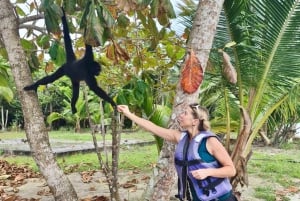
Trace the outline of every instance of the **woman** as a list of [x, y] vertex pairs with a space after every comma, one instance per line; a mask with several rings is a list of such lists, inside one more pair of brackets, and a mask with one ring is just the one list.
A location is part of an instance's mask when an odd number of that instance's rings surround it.
[[184, 131], [169, 129], [158, 126], [147, 120], [139, 117], [129, 111], [128, 106], [124, 105], [118, 105], [118, 111], [123, 113], [128, 118], [140, 126], [158, 136], [177, 144], [175, 152], [175, 164], [177, 173], [179, 178], [178, 185], [178, 193], [177, 197], [181, 200], [206, 201], [214, 200], [223, 201], [235, 201], [236, 199], [232, 192], [232, 187], [228, 178], [235, 175], [236, 171], [232, 161], [229, 155], [224, 147], [215, 135], [209, 131], [210, 127], [210, 124], [208, 120], [208, 113], [206, 109], [197, 104], [191, 104], [184, 109], [184, 112], [179, 115], [178, 120]]

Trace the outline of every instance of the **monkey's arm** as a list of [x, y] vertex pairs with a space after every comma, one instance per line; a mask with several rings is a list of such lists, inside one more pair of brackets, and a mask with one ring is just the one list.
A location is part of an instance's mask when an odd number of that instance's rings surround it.
[[53, 74], [46, 76], [43, 78], [37, 81], [31, 85], [24, 87], [24, 90], [29, 91], [27, 90], [32, 90], [37, 91], [38, 86], [41, 85], [45, 85], [49, 83], [51, 83], [63, 76], [65, 75], [64, 70], [64, 65], [62, 66], [53, 73]]
[[93, 92], [94, 90], [94, 94], [95, 92], [99, 97], [108, 102], [113, 106], [116, 106], [116, 103], [111, 99], [112, 98], [108, 96], [106, 92], [97, 85], [97, 82], [94, 76], [88, 76], [88, 77], [85, 81], [86, 83]]
[[61, 18], [63, 26], [63, 32], [65, 47], [66, 54], [67, 58], [67, 62], [71, 62], [76, 60], [75, 54], [74, 54], [71, 40], [70, 36], [69, 32], [70, 34], [68, 26], [65, 12], [62, 6], [63, 16]]

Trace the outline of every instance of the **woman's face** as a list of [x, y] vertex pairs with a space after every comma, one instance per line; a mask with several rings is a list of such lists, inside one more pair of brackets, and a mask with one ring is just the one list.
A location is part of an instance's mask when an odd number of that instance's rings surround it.
[[191, 126], [195, 125], [195, 120], [196, 120], [193, 115], [193, 111], [190, 107], [186, 107], [183, 112], [179, 115], [178, 119], [179, 123], [182, 128], [186, 128], [186, 129], [190, 127]]

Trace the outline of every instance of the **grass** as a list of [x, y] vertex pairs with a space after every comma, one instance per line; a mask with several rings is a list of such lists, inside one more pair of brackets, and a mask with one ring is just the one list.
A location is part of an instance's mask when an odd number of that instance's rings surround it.
[[[283, 145], [282, 144], [281, 149], [273, 149], [269, 147], [259, 148], [253, 148], [254, 152], [247, 166], [249, 175], [254, 175], [263, 180], [262, 184], [258, 184], [254, 189], [255, 191], [254, 196], [257, 198], [268, 201], [273, 201], [277, 199], [276, 192], [279, 186], [282, 189], [287, 189], [293, 186], [299, 186], [300, 180], [300, 152], [298, 151], [300, 147], [300, 142], [291, 144]], [[143, 171], [150, 171], [156, 163], [158, 157], [156, 145], [152, 145], [138, 146], [134, 145], [130, 146], [121, 146], [120, 150], [119, 165], [119, 170], [126, 170], [137, 169]], [[96, 153], [78, 153], [76, 154], [68, 155], [57, 157], [59, 166], [67, 173], [94, 170], [99, 170], [100, 168]], [[88, 132], [79, 134], [68, 131], [56, 131], [49, 134], [50, 139], [72, 140], [87, 141], [91, 141], [91, 136]], [[32, 158], [28, 156], [9, 156], [4, 158], [6, 160], [11, 163], [22, 165], [27, 165], [37, 171], [38, 170]], [[122, 133], [122, 139], [140, 139], [153, 140], [153, 136], [146, 132], [140, 131], [136, 133]], [[0, 139], [7, 139], [26, 138], [24, 133], [0, 133]], [[281, 195], [281, 200], [286, 201], [290, 200], [286, 195]], [[103, 160], [106, 161], [105, 155], [102, 152]], [[111, 165], [111, 160], [108, 158], [108, 164]], [[110, 134], [108, 134], [106, 138], [110, 139]], [[98, 135], [100, 140], [102, 135]], [[110, 153], [107, 154], [110, 158]]]
[[268, 201], [275, 201], [276, 199], [275, 193], [273, 188], [269, 187], [258, 187], [256, 188], [255, 189], [255, 197]]
[[[255, 189], [255, 197], [268, 201], [272, 201], [276, 200], [276, 188], [278, 189], [279, 185], [283, 189], [288, 189], [293, 186], [299, 186], [300, 178], [300, 167], [299, 169], [300, 161], [300, 152], [298, 151], [299, 143], [293, 143], [293, 145], [287, 145], [288, 149], [271, 149], [267, 147], [263, 149], [259, 150], [254, 150], [254, 153], [249, 161], [248, 166], [248, 173], [256, 176], [265, 180], [265, 181], [262, 185], [264, 186], [257, 186]], [[280, 200], [289, 201], [288, 194], [282, 196]], [[296, 149], [292, 149], [289, 147], [296, 147]]]
[[[142, 146], [132, 145], [134, 146], [121, 147], [120, 151], [119, 162], [119, 169], [124, 170], [137, 169], [145, 171], [151, 170], [153, 166], [157, 160], [158, 156], [156, 145], [151, 145]], [[99, 170], [100, 168], [99, 162], [96, 153], [76, 153], [78, 154], [73, 154], [62, 156], [57, 157], [58, 165], [63, 169], [65, 173], [78, 172], [92, 170]], [[31, 156], [7, 156], [5, 157], [0, 157], [0, 159], [4, 159], [10, 163], [20, 165], [26, 165], [37, 172], [38, 170], [37, 166]], [[108, 160], [103, 152], [102, 157], [105, 163], [107, 159], [108, 165], [111, 165], [110, 153], [108, 153]]]
[[[151, 145], [141, 146], [130, 145], [132, 146], [121, 146], [120, 150], [119, 163], [119, 169], [130, 169], [137, 168], [143, 170], [150, 169], [156, 161], [158, 156], [157, 149], [155, 144]], [[75, 154], [62, 156], [57, 156], [58, 163], [63, 170], [67, 173], [77, 171], [96, 170], [100, 167], [98, 159], [96, 153], [79, 153]], [[69, 131], [53, 131], [49, 132], [49, 139], [69, 140], [76, 141], [92, 141], [92, 135], [87, 132], [80, 133], [76, 133]], [[33, 170], [38, 171], [37, 166], [31, 156], [6, 156], [4, 159], [10, 163], [21, 165], [26, 165], [33, 169]], [[134, 139], [136, 140], [141, 139], [149, 141], [154, 140], [153, 136], [147, 132], [141, 130], [137, 132], [124, 133], [120, 134], [122, 139]], [[6, 140], [17, 139], [25, 139], [26, 137], [25, 132], [5, 132], [0, 134], [0, 139]], [[105, 153], [101, 153], [104, 161], [108, 160], [108, 164], [111, 164], [110, 158], [111, 154], [109, 152], [107, 160], [105, 156]], [[111, 136], [112, 135], [108, 134], [105, 136], [106, 140], [111, 140]], [[97, 134], [98, 141], [102, 139], [102, 135]], [[1, 157], [1, 151], [0, 153], [0, 159], [3, 159], [3, 157]]]
[[[72, 131], [66, 131], [60, 130], [62, 131], [52, 131], [48, 133], [50, 139], [72, 140], [77, 141], [92, 141], [92, 136], [90, 132], [89, 131], [85, 131], [81, 133], [76, 133]], [[152, 140], [155, 138], [150, 134], [142, 130], [135, 132], [125, 132], [121, 134], [122, 138], [125, 139], [139, 139], [148, 140]], [[26, 135], [25, 132], [0, 132], [0, 139], [4, 140], [17, 139], [26, 139]], [[111, 134], [106, 134], [105, 138], [108, 140], [112, 139], [111, 138]], [[102, 139], [102, 135], [100, 134], [96, 134], [98, 138], [98, 139]]]

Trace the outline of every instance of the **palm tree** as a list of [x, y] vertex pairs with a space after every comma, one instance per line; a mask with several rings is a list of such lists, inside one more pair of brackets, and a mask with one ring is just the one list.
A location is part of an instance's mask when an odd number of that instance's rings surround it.
[[[238, 174], [232, 181], [235, 187], [239, 181], [242, 185], [247, 184], [246, 171], [242, 166], [247, 164], [251, 150], [253, 140], [257, 136], [264, 125], [270, 123], [272, 119], [272, 114], [278, 110], [294, 110], [287, 103], [290, 99], [297, 100], [294, 93], [300, 83], [300, 58], [297, 56], [299, 51], [300, 35], [299, 29], [300, 23], [300, 0], [272, 1], [272, 4], [264, 1], [242, 1], [226, 0], [224, 4], [214, 42], [214, 46], [210, 56], [210, 63], [214, 70], [208, 71], [206, 81], [211, 82], [203, 85], [203, 89], [209, 96], [203, 96], [205, 93], [202, 94], [202, 100], [206, 99], [205, 103], [213, 109], [213, 115], [219, 121], [228, 122], [227, 124], [239, 134], [235, 148], [232, 154], [233, 159], [238, 169]], [[220, 61], [221, 57], [218, 52], [219, 48], [230, 54], [237, 73], [237, 84], [235, 85], [228, 83], [222, 79], [222, 64]], [[242, 133], [245, 123], [245, 119], [238, 119], [236, 114], [240, 107], [243, 108], [243, 113], [248, 118], [247, 133]], [[225, 45], [233, 40], [236, 45], [228, 47]], [[241, 132], [236, 128], [236, 122], [239, 122]], [[225, 114], [229, 111], [228, 115]]]

